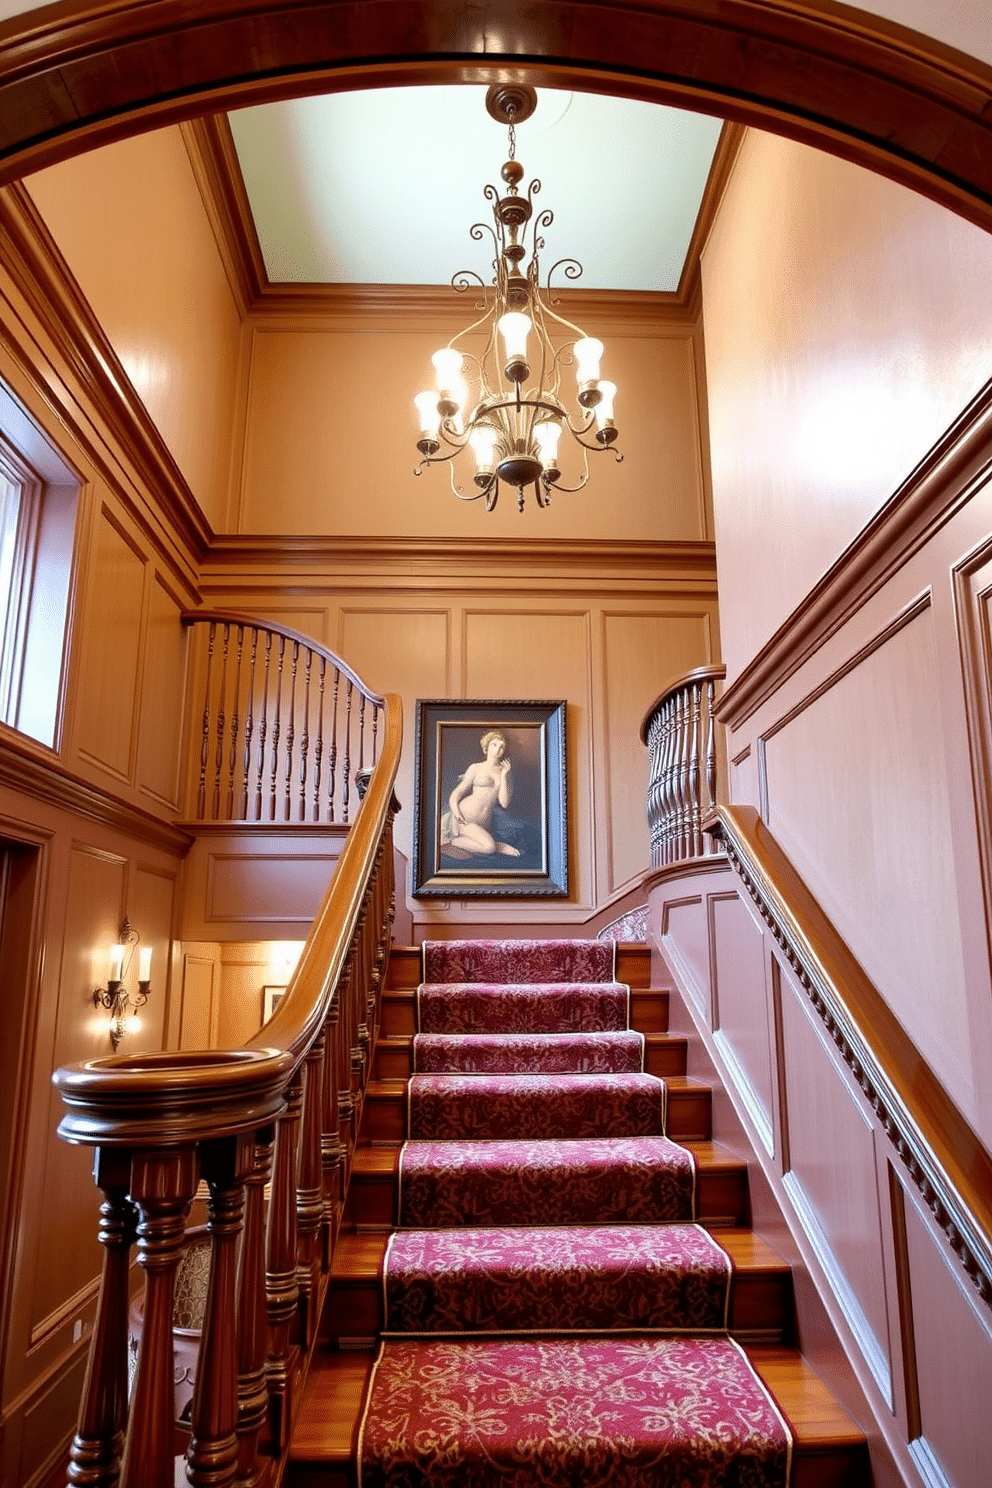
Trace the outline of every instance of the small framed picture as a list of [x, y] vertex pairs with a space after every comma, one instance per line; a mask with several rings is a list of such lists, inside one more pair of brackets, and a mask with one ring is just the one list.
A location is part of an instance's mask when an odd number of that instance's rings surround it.
[[568, 892], [564, 701], [493, 701], [419, 700], [417, 704], [413, 892], [417, 897], [566, 897]]
[[286, 992], [286, 985], [265, 985], [262, 989], [263, 999], [262, 1022], [266, 1023], [272, 1016]]

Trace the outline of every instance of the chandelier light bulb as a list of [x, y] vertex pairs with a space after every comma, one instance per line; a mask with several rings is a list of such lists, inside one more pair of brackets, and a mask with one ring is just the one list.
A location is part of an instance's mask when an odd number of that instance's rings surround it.
[[449, 346], [433, 353], [432, 360], [437, 375], [438, 407], [442, 418], [453, 418], [459, 413], [465, 400], [467, 389], [461, 374], [463, 355]]
[[589, 409], [596, 406], [600, 399], [600, 362], [604, 349], [603, 343], [595, 337], [585, 337], [575, 342], [573, 349], [576, 365], [576, 377], [578, 388], [578, 401], [581, 407]]
[[503, 338], [506, 358], [506, 375], [510, 381], [518, 383], [524, 380], [530, 371], [527, 362], [527, 340], [532, 328], [531, 318], [521, 312], [511, 311], [501, 317], [497, 325], [497, 329]]
[[616, 385], [608, 381], [601, 381], [599, 384], [600, 400], [596, 406], [596, 416], [597, 424], [602, 429], [607, 422], [612, 422], [614, 415], [614, 402], [617, 391]]
[[417, 394], [413, 400], [418, 414], [418, 424], [423, 435], [436, 438], [439, 428], [441, 416], [438, 407], [438, 397], [436, 392], [425, 390]]
[[474, 426], [468, 438], [476, 460], [475, 482], [480, 485], [488, 485], [495, 467], [496, 448], [499, 438], [499, 431], [493, 426], [483, 424]]
[[559, 422], [551, 420], [546, 420], [534, 425], [534, 437], [537, 444], [539, 457], [546, 474], [558, 470], [558, 446], [562, 430]]

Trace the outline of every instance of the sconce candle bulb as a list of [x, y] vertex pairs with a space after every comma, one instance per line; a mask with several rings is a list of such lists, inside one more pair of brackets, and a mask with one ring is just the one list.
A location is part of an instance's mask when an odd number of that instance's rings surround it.
[[93, 994], [94, 1006], [102, 1006], [111, 1012], [109, 1031], [115, 1053], [128, 1029], [137, 1027], [137, 1020], [130, 1016], [146, 1003], [151, 990], [150, 979], [152, 948], [143, 946], [139, 953], [139, 967], [138, 990], [133, 998], [128, 994], [127, 977], [134, 951], [140, 937], [125, 917], [120, 928], [119, 941], [110, 948], [109, 959], [110, 971], [106, 988], [96, 988]]

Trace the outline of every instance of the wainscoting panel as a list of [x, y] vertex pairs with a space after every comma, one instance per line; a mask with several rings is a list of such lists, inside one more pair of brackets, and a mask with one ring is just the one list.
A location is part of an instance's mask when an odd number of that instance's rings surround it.
[[157, 572], [150, 585], [141, 694], [137, 771], [137, 788], [154, 804], [172, 811], [178, 811], [181, 767], [181, 746], [185, 736], [184, 715], [189, 632], [179, 619], [183, 606], [165, 585]]
[[[768, 824], [779, 843], [938, 1076], [958, 1090], [963, 1110], [973, 1107], [972, 1062], [941, 712], [938, 656], [932, 608], [925, 599], [896, 616], [804, 701], [767, 738], [765, 748]], [[931, 993], [941, 988], [940, 1017], [934, 1018]], [[815, 771], [802, 765], [816, 758]]]
[[212, 1047], [213, 1037], [216, 960], [211, 956], [186, 952], [183, 957], [183, 979], [180, 1030], [180, 1048], [185, 1049], [198, 1049]]
[[808, 1010], [808, 1000], [789, 972], [781, 968], [785, 1120], [787, 1124], [790, 1167], [786, 1182], [819, 1257], [883, 1396], [891, 1397], [889, 1326], [873, 1121], [863, 1098], [850, 1087], [823, 1032]]
[[905, 1192], [905, 1244], [911, 1306], [911, 1348], [907, 1363], [907, 1391], [914, 1437], [910, 1449], [927, 1482], [952, 1488], [972, 1488], [992, 1482], [992, 1430], [988, 1416], [992, 1397], [992, 1314], [976, 1299], [973, 1287], [956, 1272], [947, 1252], [934, 1237], [930, 1223], [912, 1191]]
[[692, 894], [684, 897], [666, 896], [657, 926], [657, 934], [671, 964], [677, 969], [684, 990], [708, 1025], [712, 1026], [711, 948], [705, 896]]
[[774, 1152], [773, 1117], [775, 1102], [772, 1050], [772, 1024], [763, 936], [748, 907], [735, 891], [708, 895], [708, 909], [713, 960], [714, 1007], [711, 1025], [727, 1059], [737, 1066], [739, 1088], [767, 1151]]
[[77, 746], [82, 756], [124, 782], [130, 779], [144, 592], [144, 560], [105, 507], [101, 514], [95, 556], [97, 570], [92, 583], [79, 698], [80, 718]]

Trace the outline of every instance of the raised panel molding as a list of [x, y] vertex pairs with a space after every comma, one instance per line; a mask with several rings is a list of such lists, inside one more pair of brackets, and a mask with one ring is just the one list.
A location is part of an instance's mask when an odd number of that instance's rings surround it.
[[146, 560], [118, 525], [110, 512], [104, 507], [99, 524], [93, 566], [88, 585], [89, 602], [83, 666], [78, 689], [78, 751], [81, 757], [124, 782], [130, 783], [137, 718], [137, 684], [142, 635]]
[[711, 963], [712, 1009], [711, 1028], [756, 1130], [769, 1155], [774, 1155], [775, 1147], [772, 1114], [774, 1101], [767, 980], [767, 966], [763, 938], [749, 908], [735, 891], [707, 895], [707, 913]]

